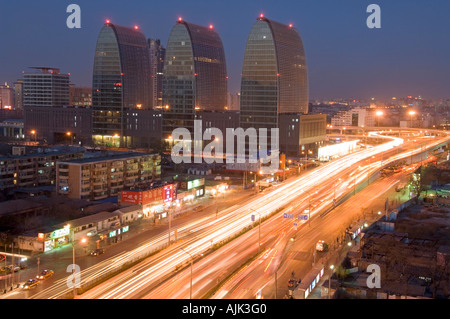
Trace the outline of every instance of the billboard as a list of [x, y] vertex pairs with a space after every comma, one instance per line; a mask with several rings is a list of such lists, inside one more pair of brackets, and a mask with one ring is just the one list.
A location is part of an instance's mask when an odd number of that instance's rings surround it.
[[161, 201], [168, 202], [173, 200], [176, 196], [176, 189], [175, 185], [172, 184], [152, 189], [144, 191], [121, 191], [121, 202], [137, 204], [146, 205], [150, 203]]

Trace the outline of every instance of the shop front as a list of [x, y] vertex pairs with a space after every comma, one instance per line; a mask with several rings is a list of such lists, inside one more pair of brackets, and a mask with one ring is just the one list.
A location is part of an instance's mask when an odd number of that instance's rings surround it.
[[45, 252], [50, 251], [59, 247], [61, 247], [70, 243], [70, 227], [63, 227], [65, 228], [58, 229], [48, 233], [39, 233], [38, 236], [39, 241], [43, 241], [43, 251]]
[[205, 178], [201, 178], [199, 179], [187, 180], [179, 182], [179, 189], [184, 191], [190, 195], [186, 196], [193, 195], [194, 198], [203, 197], [205, 194]]
[[158, 215], [164, 212], [168, 204], [170, 205], [177, 197], [177, 188], [176, 184], [169, 184], [164, 186], [147, 190], [131, 191], [122, 191], [121, 196], [121, 203], [131, 203], [139, 205], [142, 207], [142, 218], [159, 218]]

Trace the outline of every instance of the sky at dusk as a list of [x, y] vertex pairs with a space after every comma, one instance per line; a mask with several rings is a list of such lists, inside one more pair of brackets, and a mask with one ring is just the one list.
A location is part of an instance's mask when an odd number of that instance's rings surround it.
[[[260, 13], [271, 19], [287, 24], [292, 23], [301, 34], [306, 52], [311, 99], [333, 98], [338, 97], [367, 99], [371, 97], [382, 98], [411, 95], [431, 99], [450, 98], [450, 0], [340, 0], [279, 0], [275, 1], [215, 0], [164, 1], [146, 0], [109, 1], [101, 0], [53, 0], [13, 1], [1, 0], [0, 11], [0, 82], [12, 83], [21, 76], [22, 71], [32, 66], [48, 66], [59, 68], [65, 73], [71, 73], [71, 82], [80, 86], [91, 86], [94, 55], [97, 36], [106, 19], [110, 19], [112, 23], [128, 26], [138, 25], [148, 38], [159, 38], [165, 47], [171, 29], [180, 15], [186, 21], [204, 25], [213, 24], [221, 37], [225, 48], [230, 92], [239, 92], [241, 70], [248, 33]], [[66, 25], [66, 8], [71, 2], [81, 6], [81, 29], [68, 29]], [[371, 2], [381, 6], [381, 29], [369, 29], [366, 25], [366, 8]]]

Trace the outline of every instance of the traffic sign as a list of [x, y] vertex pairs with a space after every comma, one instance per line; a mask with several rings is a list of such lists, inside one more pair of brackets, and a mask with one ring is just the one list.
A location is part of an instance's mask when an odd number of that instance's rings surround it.
[[253, 213], [251, 216], [251, 221], [254, 222], [255, 220], [255, 216]]
[[293, 214], [290, 214], [284, 213], [284, 218], [287, 219], [293, 219]]
[[304, 221], [308, 220], [308, 215], [304, 214], [300, 214], [299, 216], [298, 214], [298, 219], [301, 220], [306, 220]]

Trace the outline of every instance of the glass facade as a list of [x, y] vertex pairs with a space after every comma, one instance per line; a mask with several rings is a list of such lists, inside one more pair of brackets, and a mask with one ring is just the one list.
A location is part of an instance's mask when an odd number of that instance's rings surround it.
[[172, 29], [168, 42], [164, 67], [163, 86], [163, 137], [167, 139], [175, 128], [187, 128], [192, 132], [196, 110], [224, 110], [227, 102], [227, 80], [225, 56], [222, 42], [217, 32], [212, 28], [208, 28], [183, 21], [179, 21]]
[[245, 129], [252, 127], [257, 129], [262, 128], [268, 128], [268, 142], [270, 146], [270, 129], [279, 127], [278, 113], [308, 113], [308, 90], [306, 60], [302, 41], [299, 34], [295, 28], [264, 18], [258, 18], [251, 30], [247, 42], [244, 58], [241, 85], [240, 126]]
[[98, 145], [120, 147], [129, 147], [130, 136], [125, 136], [125, 111], [136, 109], [152, 109], [152, 90], [149, 48], [144, 34], [138, 30], [131, 28], [110, 24], [106, 24], [101, 30], [97, 42], [94, 61], [92, 102], [93, 114], [93, 136], [94, 144]]

